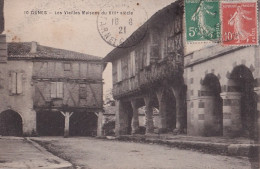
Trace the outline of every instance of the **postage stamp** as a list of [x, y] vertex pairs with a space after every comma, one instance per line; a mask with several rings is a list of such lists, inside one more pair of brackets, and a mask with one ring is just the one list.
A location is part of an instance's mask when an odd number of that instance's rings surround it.
[[230, 2], [224, 2], [221, 4], [222, 18], [222, 44], [225, 45], [257, 45], [258, 43], [258, 37], [257, 10], [257, 3], [255, 2], [232, 2], [228, 1]]
[[186, 38], [187, 42], [206, 41], [211, 41], [218, 42], [220, 39], [220, 35], [221, 31], [220, 24], [219, 4], [219, 0], [185, 0], [185, 9], [186, 31]]
[[[145, 22], [147, 19], [147, 14], [145, 10], [141, 7], [139, 3], [135, 4], [122, 4], [120, 3], [114, 4], [111, 2], [103, 7], [99, 13], [97, 20], [97, 27], [100, 35], [102, 39], [110, 45], [114, 47], [125, 48], [137, 45], [145, 36], [147, 30], [147, 26], [143, 26], [142, 29], [139, 29]], [[133, 36], [132, 34], [135, 30], [135, 34]]]

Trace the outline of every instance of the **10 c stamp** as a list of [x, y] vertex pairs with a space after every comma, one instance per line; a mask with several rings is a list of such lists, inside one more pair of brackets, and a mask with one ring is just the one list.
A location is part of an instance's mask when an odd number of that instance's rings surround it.
[[225, 45], [257, 45], [258, 43], [257, 16], [257, 3], [255, 2], [224, 2], [221, 4], [222, 18], [222, 44]]
[[185, 8], [186, 30], [186, 38], [187, 42], [198, 41], [219, 41], [220, 39], [220, 35], [221, 31], [220, 26], [219, 2], [219, 1], [220, 0], [185, 0]]

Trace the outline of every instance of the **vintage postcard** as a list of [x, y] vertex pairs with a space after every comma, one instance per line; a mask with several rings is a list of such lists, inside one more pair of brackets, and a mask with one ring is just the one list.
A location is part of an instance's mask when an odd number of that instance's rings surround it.
[[0, 169], [54, 169], [58, 168], [81, 169], [259, 169], [260, 107], [260, 61], [258, 0], [82, 0], [0, 0]]

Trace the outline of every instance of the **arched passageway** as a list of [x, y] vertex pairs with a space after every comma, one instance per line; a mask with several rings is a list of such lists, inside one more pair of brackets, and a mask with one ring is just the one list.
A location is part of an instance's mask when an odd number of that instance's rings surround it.
[[166, 128], [168, 132], [171, 132], [175, 129], [176, 125], [176, 102], [175, 97], [171, 89], [168, 88], [164, 90], [161, 102], [163, 102], [165, 105], [165, 112], [166, 124]]
[[218, 136], [222, 135], [223, 121], [223, 111], [222, 107], [223, 103], [222, 99], [220, 96], [221, 90], [221, 86], [218, 77], [212, 73], [206, 75], [201, 84], [200, 100], [201, 100], [200, 108], [204, 110], [199, 115], [199, 122], [201, 123], [202, 129], [201, 134], [207, 136]]
[[16, 112], [12, 110], [7, 110], [1, 113], [0, 114], [0, 135], [7, 136], [22, 136], [23, 132], [22, 125], [22, 119], [20, 115]]
[[229, 82], [230, 86], [233, 86], [233, 91], [235, 92], [239, 92], [241, 97], [240, 102], [240, 113], [241, 127], [240, 136], [250, 137], [254, 137], [256, 127], [255, 120], [257, 116], [256, 115], [256, 99], [254, 91], [254, 80], [253, 75], [249, 68], [243, 65], [241, 65], [234, 68], [230, 75], [230, 79]]

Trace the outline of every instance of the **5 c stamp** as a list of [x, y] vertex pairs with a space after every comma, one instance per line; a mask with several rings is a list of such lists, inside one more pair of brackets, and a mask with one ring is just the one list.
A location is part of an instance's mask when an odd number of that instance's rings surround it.
[[225, 2], [225, 1], [221, 4], [222, 18], [222, 44], [225, 45], [257, 45], [258, 43], [258, 32], [257, 26], [258, 28], [257, 19], [257, 3], [255, 2], [248, 2], [244, 1], [236, 2], [229, 1]]
[[219, 41], [220, 39], [220, 35], [221, 31], [220, 26], [219, 2], [219, 1], [220, 0], [185, 0], [185, 9], [186, 31], [186, 38], [187, 42], [202, 41]]

